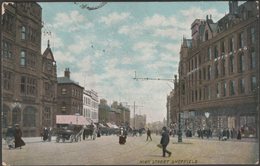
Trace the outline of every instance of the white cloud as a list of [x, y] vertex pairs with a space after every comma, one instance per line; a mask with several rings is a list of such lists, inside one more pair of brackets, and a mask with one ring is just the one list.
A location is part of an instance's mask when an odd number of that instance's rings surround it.
[[67, 13], [63, 12], [59, 13], [58, 12], [54, 18], [53, 24], [51, 25], [50, 26], [55, 29], [59, 29], [62, 28], [62, 30], [67, 30], [65, 31], [71, 32], [76, 31], [82, 29], [86, 29], [90, 28], [94, 26], [94, 24], [90, 22], [81, 14], [79, 12], [74, 10]]
[[86, 50], [86, 49], [91, 47], [91, 40], [90, 42], [91, 38], [90, 37], [80, 36], [75, 36], [74, 39], [74, 43], [68, 46], [68, 50], [73, 53], [75, 54], [79, 54]]
[[74, 55], [69, 52], [62, 52], [58, 50], [57, 52], [56, 50], [54, 57], [57, 63], [60, 64], [68, 63], [72, 63], [76, 61], [76, 59], [75, 55]]
[[105, 24], [109, 26], [113, 24], [115, 24], [129, 18], [130, 17], [130, 13], [120, 13], [114, 12], [112, 13], [107, 16], [105, 16], [101, 17], [101, 18], [100, 22]]
[[156, 42], [146, 42], [140, 41], [142, 42], [138, 42], [134, 44], [133, 49], [134, 51], [138, 52], [142, 53], [141, 54], [137, 56], [138, 61], [145, 61], [147, 62], [148, 60], [152, 60], [156, 57], [153, 56], [159, 51], [156, 48], [156, 47], [158, 43]]
[[155, 14], [151, 17], [149, 17], [145, 18], [144, 22], [144, 26], [150, 27], [152, 26], [153, 28], [153, 26], [157, 27], [155, 26], [159, 27], [164, 26], [162, 27], [169, 26], [174, 26], [177, 22], [175, 18], [175, 17], [172, 16], [172, 17], [167, 18], [164, 16], [157, 14]]

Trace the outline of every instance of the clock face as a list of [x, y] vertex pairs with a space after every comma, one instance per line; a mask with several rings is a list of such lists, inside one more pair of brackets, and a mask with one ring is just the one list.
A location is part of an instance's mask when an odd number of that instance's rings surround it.
[[74, 4], [78, 5], [80, 8], [90, 10], [95, 10], [100, 8], [104, 6], [107, 2], [74, 2]]

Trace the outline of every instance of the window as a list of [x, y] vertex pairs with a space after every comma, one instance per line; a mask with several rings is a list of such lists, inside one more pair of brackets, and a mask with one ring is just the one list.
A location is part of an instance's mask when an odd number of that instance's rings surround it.
[[208, 69], [208, 80], [212, 79], [211, 78], [211, 66], [209, 64]]
[[15, 107], [12, 111], [12, 124], [21, 124], [21, 110], [17, 107]]
[[12, 80], [12, 73], [8, 71], [5, 71], [4, 69], [3, 74], [3, 88], [6, 90], [11, 90], [13, 86], [12, 85], [13, 81]]
[[24, 110], [23, 115], [23, 126], [26, 127], [36, 127], [36, 112], [35, 108], [31, 107], [28, 107], [28, 108]]
[[206, 68], [203, 68], [203, 79], [206, 80]]
[[244, 79], [239, 79], [239, 89], [241, 94], [245, 93], [245, 83]]
[[66, 103], [64, 102], [62, 102], [61, 111], [62, 113], [66, 113]]
[[62, 88], [62, 93], [61, 91], [62, 95], [65, 95], [67, 92], [66, 88]]
[[216, 45], [214, 48], [214, 57], [215, 59], [218, 58], [218, 49]]
[[211, 48], [209, 46], [207, 54], [208, 55], [208, 59], [206, 60], [211, 60]]
[[218, 62], [216, 62], [215, 65], [215, 78], [218, 78], [219, 72]]
[[11, 59], [13, 58], [13, 55], [12, 51], [13, 47], [12, 44], [4, 40], [3, 39], [2, 46], [2, 50], [3, 48], [2, 53], [4, 58]]
[[225, 58], [222, 59], [222, 65], [221, 63], [222, 67], [222, 76], [225, 76]]
[[230, 73], [233, 73], [234, 71], [234, 57], [232, 53], [229, 58], [229, 69]]
[[255, 42], [255, 28], [253, 26], [250, 30], [250, 34], [251, 44], [254, 44]]
[[257, 91], [257, 87], [256, 76], [252, 76], [251, 79], [251, 90], [256, 92]]
[[20, 56], [20, 64], [21, 66], [25, 66], [26, 64], [26, 55], [25, 51], [21, 51]]
[[235, 83], [232, 79], [230, 82], [230, 96], [236, 95], [235, 94], [235, 90], [234, 85]]
[[216, 86], [216, 97], [219, 98], [220, 96], [220, 83], [217, 83]]
[[226, 94], [226, 89], [227, 87], [226, 82], [223, 82], [223, 95], [225, 98]]
[[25, 94], [25, 89], [26, 81], [26, 77], [22, 76], [21, 79], [21, 87], [20, 92], [23, 94]]
[[21, 79], [21, 87], [20, 87], [21, 89], [20, 90], [21, 94], [32, 96], [36, 96], [37, 90], [37, 82], [35, 78], [28, 77], [22, 76]]
[[239, 72], [243, 72], [245, 69], [245, 57], [243, 53], [242, 53], [238, 55], [239, 61]]
[[25, 26], [22, 26], [21, 29], [21, 39], [24, 40], [25, 40], [26, 36], [26, 30]]
[[238, 39], [239, 41], [238, 42], [238, 46], [239, 48], [243, 48], [244, 46], [244, 35], [242, 31], [239, 35]]
[[221, 44], [221, 55], [224, 56], [225, 52], [225, 48], [224, 41], [222, 41]]
[[208, 35], [208, 30], [206, 30], [205, 35], [205, 41], [207, 41], [209, 36]]
[[229, 52], [233, 52], [234, 50], [234, 37], [231, 37], [229, 40]]
[[254, 49], [253, 48], [250, 52], [250, 65], [251, 69], [255, 69], [256, 67], [256, 54]]

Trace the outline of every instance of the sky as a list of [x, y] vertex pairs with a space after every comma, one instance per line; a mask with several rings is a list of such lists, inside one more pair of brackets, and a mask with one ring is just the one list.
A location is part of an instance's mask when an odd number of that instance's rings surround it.
[[[175, 74], [178, 74], [179, 53], [183, 37], [191, 38], [191, 25], [195, 19], [205, 19], [207, 15], [211, 15], [214, 23], [228, 13], [228, 1], [215, 1], [201, 2], [109, 2], [102, 7], [96, 10], [89, 10], [80, 8], [80, 3], [64, 2], [60, 3], [56, 2], [45, 2], [39, 3], [42, 8], [42, 18], [43, 22], [42, 35], [42, 52], [47, 48], [47, 40], [50, 40], [50, 46], [53, 52], [57, 65], [57, 73], [58, 77], [63, 77], [65, 68], [69, 68], [71, 73], [70, 78], [86, 89], [93, 89], [98, 93], [99, 99], [103, 98], [107, 100], [109, 105], [116, 101], [128, 104], [131, 111], [131, 118], [134, 114], [133, 109], [134, 102], [136, 106], [135, 109], [135, 114], [146, 114], [148, 124], [149, 122], [162, 121], [166, 116], [166, 107], [167, 97], [174, 86], [172, 82], [168, 81], [155, 81], [151, 80], [147, 81], [137, 81], [133, 79], [136, 70], [137, 77], [173, 79]], [[100, 3], [83, 3], [93, 7]]]

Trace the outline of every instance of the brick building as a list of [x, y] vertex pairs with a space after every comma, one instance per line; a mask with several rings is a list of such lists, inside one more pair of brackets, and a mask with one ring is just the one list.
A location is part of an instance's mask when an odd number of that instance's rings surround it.
[[3, 3], [1, 15], [2, 19], [1, 36], [1, 51], [3, 67], [3, 78], [2, 82], [3, 86], [3, 100], [2, 123], [3, 132], [5, 132], [7, 125], [20, 124], [24, 136], [38, 136], [43, 125], [52, 126], [55, 124], [54, 117], [56, 109], [56, 86], [57, 82], [56, 77], [56, 63], [52, 54], [49, 44], [43, 55], [41, 53], [41, 39], [42, 17], [42, 8], [36, 3]]
[[[209, 128], [213, 129], [215, 133], [220, 129], [242, 129], [242, 136], [249, 137], [256, 137], [257, 133], [259, 105], [259, 7], [257, 1], [248, 1], [238, 7], [238, 1], [229, 1], [229, 13], [215, 23], [208, 15], [205, 19], [197, 19], [191, 24], [192, 39], [183, 39], [180, 52], [179, 75], [178, 87], [175, 89], [181, 93], [181, 109], [186, 116], [183, 116], [185, 124], [185, 128], [189, 128], [195, 131], [200, 128]], [[174, 100], [178, 100], [178, 95]], [[209, 115], [207, 118], [205, 115]]]
[[66, 68], [64, 72], [64, 77], [59, 77], [57, 78], [58, 82], [57, 91], [57, 114], [60, 115], [73, 115], [78, 114], [83, 115], [83, 92], [84, 88], [82, 87], [77, 83], [70, 79], [70, 72], [69, 68]]

